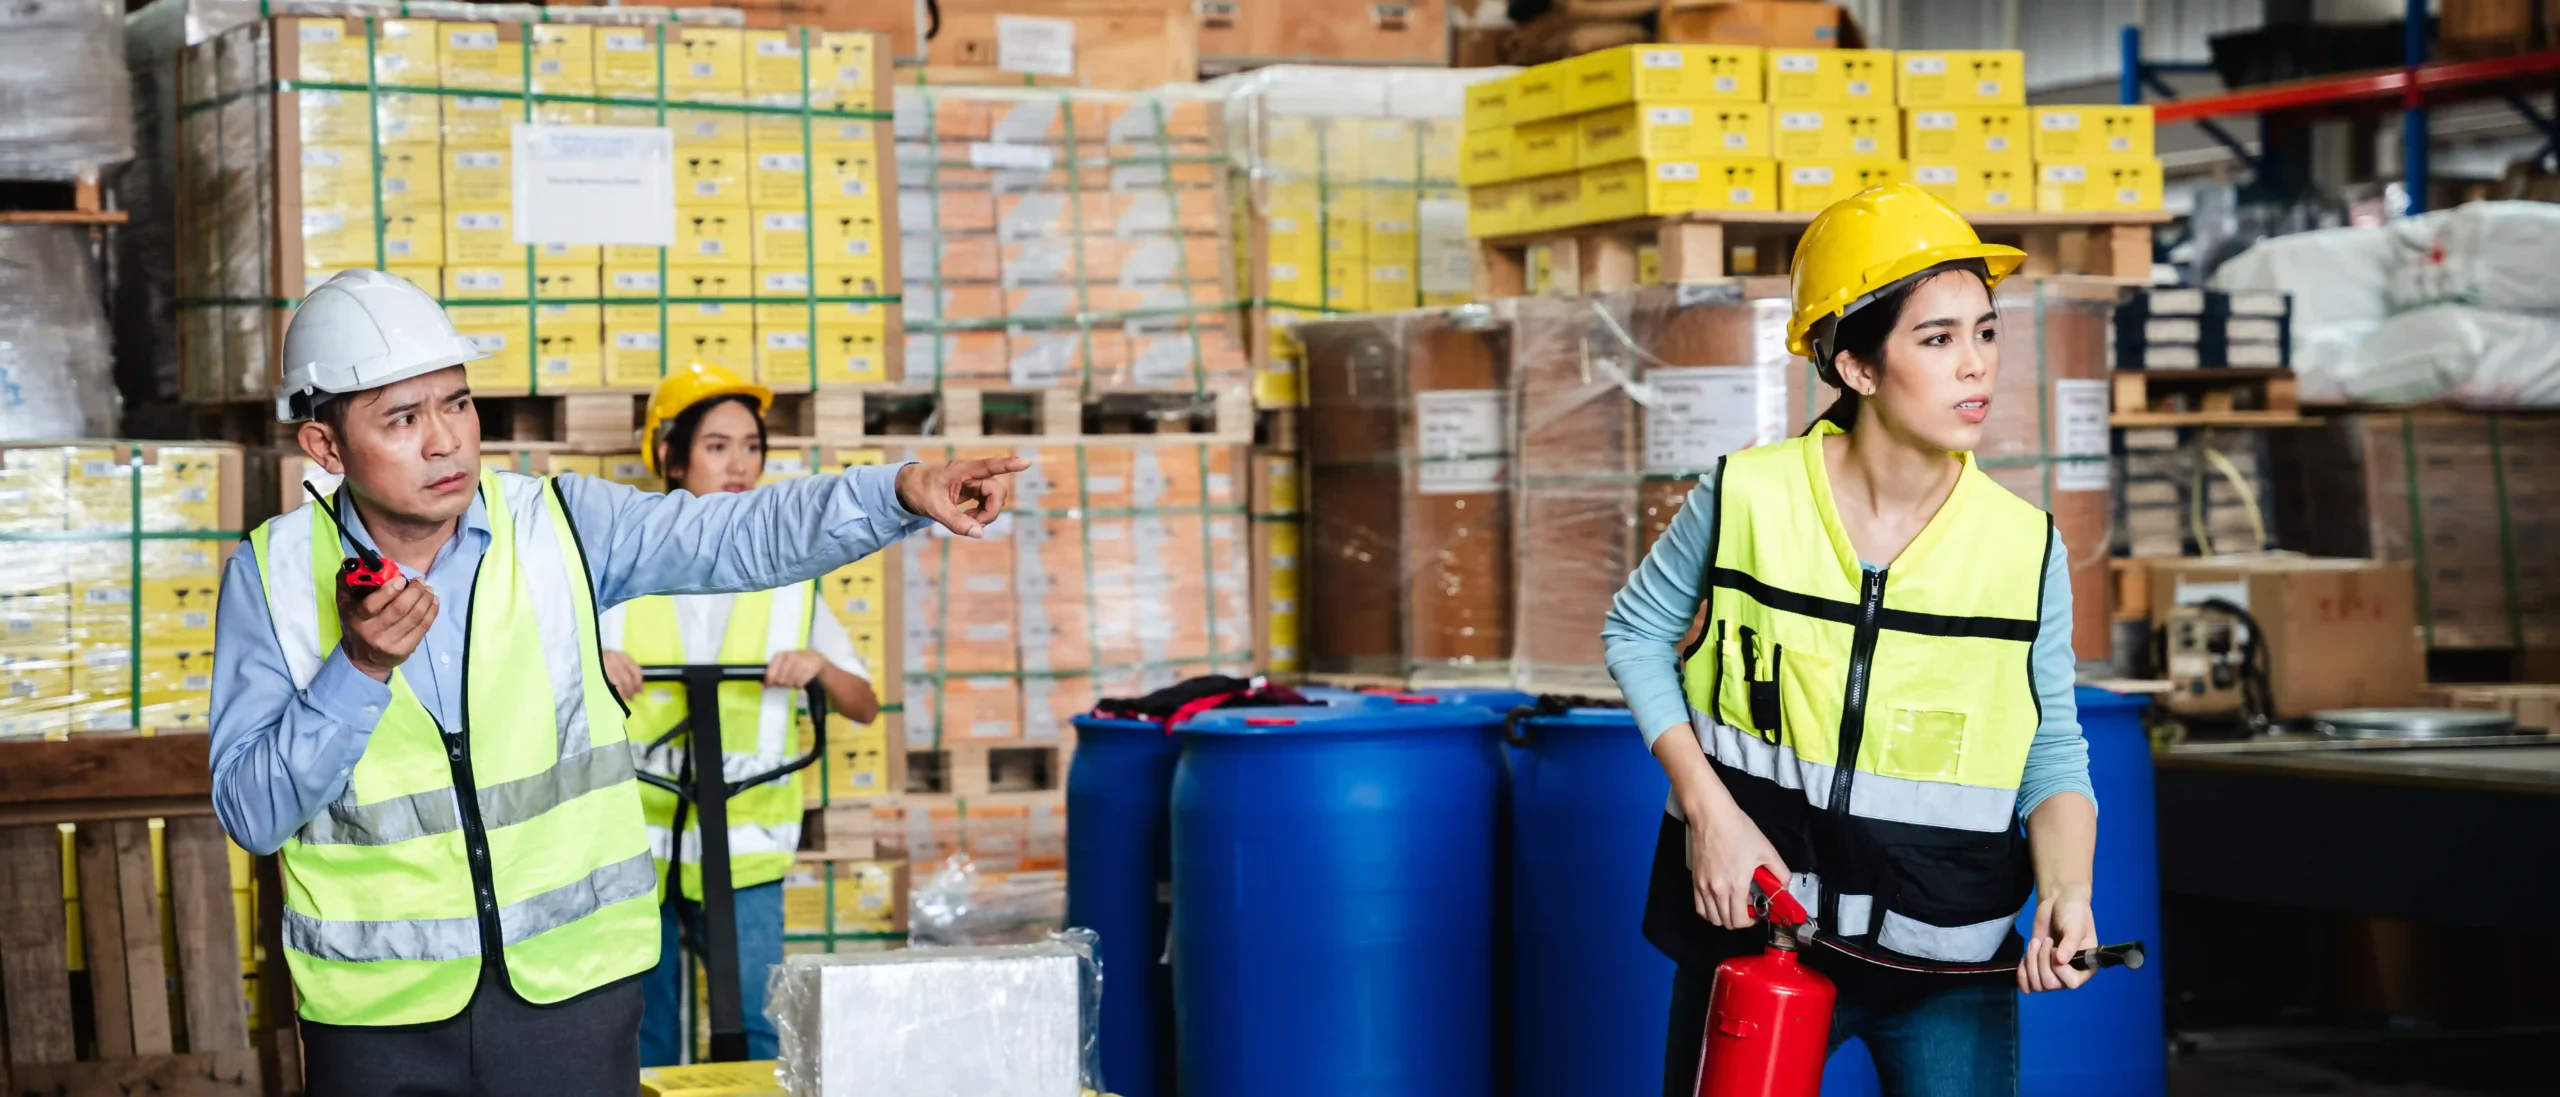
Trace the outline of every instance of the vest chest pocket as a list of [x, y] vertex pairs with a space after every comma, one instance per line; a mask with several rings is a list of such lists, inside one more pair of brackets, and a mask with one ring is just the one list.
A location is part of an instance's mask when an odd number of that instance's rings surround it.
[[1960, 777], [1969, 722], [1967, 713], [1946, 710], [1898, 708], [1889, 710], [1887, 732], [1874, 757], [1877, 771], [1888, 776], [1929, 780], [1952, 781]]

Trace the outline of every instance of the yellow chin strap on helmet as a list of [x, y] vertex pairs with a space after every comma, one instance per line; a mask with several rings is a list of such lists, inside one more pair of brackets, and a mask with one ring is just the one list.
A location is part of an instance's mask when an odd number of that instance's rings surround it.
[[769, 412], [774, 397], [770, 388], [745, 379], [723, 366], [698, 361], [669, 372], [655, 388], [646, 409], [642, 433], [643, 462], [653, 476], [665, 477], [658, 452], [667, 426], [685, 410], [704, 401], [724, 396], [741, 395], [753, 397], [759, 421]]
[[1983, 243], [1971, 225], [1952, 208], [1915, 184], [1897, 183], [1863, 190], [1822, 210], [1807, 228], [1794, 254], [1792, 273], [1792, 314], [1787, 328], [1789, 352], [1813, 359], [1809, 332], [1820, 320], [1843, 316], [1901, 280], [1946, 262], [1973, 259], [1985, 264], [1987, 284], [1995, 286], [2023, 262], [2026, 254], [2017, 248]]

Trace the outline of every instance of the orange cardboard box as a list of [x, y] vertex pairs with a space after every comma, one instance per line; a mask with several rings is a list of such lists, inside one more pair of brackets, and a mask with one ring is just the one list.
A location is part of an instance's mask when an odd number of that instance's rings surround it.
[[1203, 504], [1206, 450], [1214, 448], [1192, 445], [1131, 447], [1133, 456], [1133, 497], [1140, 508], [1173, 509], [1196, 508]]
[[999, 259], [1003, 280], [1009, 285], [1073, 284], [1087, 280], [1084, 272], [1101, 269], [1094, 263], [1094, 245], [1100, 242], [1098, 238], [1085, 240], [1081, 257], [1078, 239], [1070, 237], [1043, 236], [1029, 239], [1006, 238], [1000, 245]]
[[1086, 447], [1083, 456], [1083, 488], [1088, 509], [1092, 511], [1126, 510], [1136, 506], [1133, 480], [1138, 446], [1097, 446]]
[[[1079, 310], [1079, 291], [1072, 285], [1058, 285], [1004, 290], [1000, 315], [1008, 319], [1027, 320], [1062, 320], [1074, 316]], [[1082, 308], [1095, 312], [1109, 311], [1096, 300], [1102, 287], [1094, 287], [1081, 295], [1089, 302]]]
[[[941, 732], [945, 742], [1018, 739], [1021, 733], [1021, 699], [1016, 679], [983, 675], [944, 678], [940, 701]], [[918, 703], [912, 699], [908, 703], [911, 708]]]
[[[1022, 662], [1026, 671], [1045, 673], [1084, 669], [1094, 665], [1091, 611], [1080, 594], [1072, 599], [1060, 597], [1041, 600], [1025, 600], [1021, 605]], [[1044, 678], [1025, 681], [1051, 681]]]
[[1078, 230], [1089, 235], [1115, 235], [1172, 232], [1213, 233], [1219, 231], [1222, 219], [1214, 190], [1188, 189], [1169, 192], [1151, 189], [1137, 192], [1092, 193], [1078, 195]]
[[987, 140], [991, 135], [991, 125], [998, 104], [988, 101], [957, 98], [937, 98], [934, 102], [931, 136], [943, 140]]
[[939, 335], [909, 334], [905, 360], [911, 379], [927, 379], [937, 376], [947, 379], [998, 379], [1007, 377], [1006, 337], [1002, 331], [962, 331]]
[[[995, 226], [1004, 240], [1065, 239], [1076, 232], [1071, 195], [1061, 189], [995, 194]], [[1107, 195], [1087, 195], [1089, 199]]]
[[1080, 675], [1050, 678], [1026, 679], [1024, 683], [1024, 739], [1032, 741], [1061, 741], [1073, 736], [1073, 718], [1090, 711], [1097, 699], [1093, 677]]
[[942, 319], [1001, 319], [1007, 317], [1007, 292], [996, 285], [945, 285], [937, 291]]
[[992, 231], [998, 227], [998, 197], [991, 191], [943, 189], [934, 194], [935, 225], [942, 232]]
[[1021, 862], [1028, 831], [1029, 808], [1025, 805], [980, 803], [972, 800], [963, 829], [963, 848], [982, 872], [1018, 872], [1026, 867]]
[[1067, 816], [1063, 793], [1043, 794], [1028, 804], [1022, 860], [1023, 870], [1062, 870], [1064, 866], [1065, 841]]
[[998, 238], [991, 234], [945, 234], [916, 245], [920, 250], [927, 249], [936, 256], [938, 276], [943, 283], [959, 281], [997, 281], [1004, 269], [1000, 262]]

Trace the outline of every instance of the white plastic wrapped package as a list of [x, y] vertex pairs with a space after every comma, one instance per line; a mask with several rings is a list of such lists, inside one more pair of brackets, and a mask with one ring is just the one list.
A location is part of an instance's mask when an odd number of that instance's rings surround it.
[[2390, 241], [2389, 272], [2386, 293], [2395, 312], [2448, 303], [2516, 311], [2560, 311], [2560, 265], [2552, 261], [2560, 252], [2560, 205], [2525, 201], [2473, 202], [2393, 223], [2384, 229]]
[[1089, 931], [1069, 931], [1037, 944], [978, 948], [922, 948], [872, 953], [789, 956], [772, 974], [767, 1000], [779, 1037], [782, 1082], [792, 1097], [1074, 1097], [1094, 1082], [1092, 1064], [1100, 982]]
[[82, 169], [120, 164], [133, 158], [133, 125], [124, 41], [124, 5], [113, 0], [12, 0], [0, 6], [0, 43], [6, 43], [6, 62], [0, 62], [0, 179], [72, 181]]
[[[2323, 396], [2333, 384], [2338, 402], [2387, 405], [2443, 401], [2469, 407], [2500, 408], [2560, 407], [2560, 317], [2454, 305], [2440, 305], [2394, 315], [2380, 322], [2338, 373], [2323, 379]], [[2314, 396], [2310, 377], [2304, 377], [2304, 397]]]
[[2212, 288], [2225, 291], [2268, 290], [2288, 292], [2293, 296], [2292, 320], [2297, 344], [2304, 328], [2352, 321], [2373, 322], [2389, 310], [2385, 284], [2393, 243], [2388, 229], [2350, 226], [2266, 238], [2218, 267], [2210, 280]]
[[109, 337], [98, 278], [88, 247], [88, 230], [77, 226], [0, 226], [0, 442], [116, 436], [121, 404], [113, 379]]

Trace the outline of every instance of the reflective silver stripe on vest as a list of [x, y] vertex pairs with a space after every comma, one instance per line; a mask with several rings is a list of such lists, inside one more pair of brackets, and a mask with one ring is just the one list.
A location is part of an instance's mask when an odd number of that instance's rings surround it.
[[501, 475], [498, 480], [516, 528], [516, 540], [519, 546], [541, 546], [540, 550], [525, 549], [517, 552], [518, 570], [540, 635], [551, 685], [560, 757], [587, 752], [592, 740], [585, 712], [585, 682], [578, 636], [584, 625], [578, 614], [562, 531], [553, 528], [546, 481], [526, 477]]
[[[1987, 833], [2005, 832], [2013, 827], [2017, 790], [1893, 777], [1860, 769], [1853, 778], [1849, 814], [1862, 818]], [[1770, 742], [1754, 734], [1716, 723], [1693, 707], [1692, 725], [1699, 733], [1704, 752], [1723, 765], [1803, 792], [1810, 807], [1827, 810], [1836, 767], [1802, 760], [1792, 747]]]
[[2015, 921], [2013, 917], [2002, 917], [1966, 926], [1942, 927], [1919, 921], [1886, 909], [1876, 939], [1880, 946], [1908, 956], [1942, 962], [1968, 963], [1988, 960], [2006, 939]]
[[1856, 895], [1844, 894], [1837, 897], [1836, 925], [1832, 928], [1836, 934], [1843, 937], [1858, 937], [1866, 935], [1872, 928], [1873, 897], [1869, 895]]
[[311, 567], [314, 505], [306, 501], [300, 507], [269, 522], [267, 559], [260, 561], [271, 620], [291, 677], [298, 689], [307, 688], [322, 664]]
[[[733, 823], [727, 828], [732, 857], [754, 854], [792, 854], [799, 849], [802, 822], [796, 821], [773, 825], [749, 823]], [[701, 861], [700, 832], [690, 819], [682, 841], [682, 862], [698, 865]], [[669, 860], [670, 828], [654, 825], [647, 828], [652, 856], [659, 860]]]
[[[461, 829], [453, 788], [448, 787], [358, 806], [346, 794], [306, 824], [296, 836], [305, 844], [383, 845]], [[485, 829], [494, 830], [527, 822], [568, 801], [633, 779], [628, 752], [617, 745], [565, 758], [545, 772], [478, 789], [478, 800]]]
[[[478, 920], [473, 917], [395, 921], [323, 921], [287, 907], [282, 930], [286, 947], [322, 960], [338, 962], [367, 962], [383, 960], [448, 961], [480, 955]], [[611, 904], [653, 894], [656, 873], [649, 857], [642, 855], [605, 866], [575, 882], [499, 909], [499, 918], [505, 944], [510, 946], [568, 924]]]

